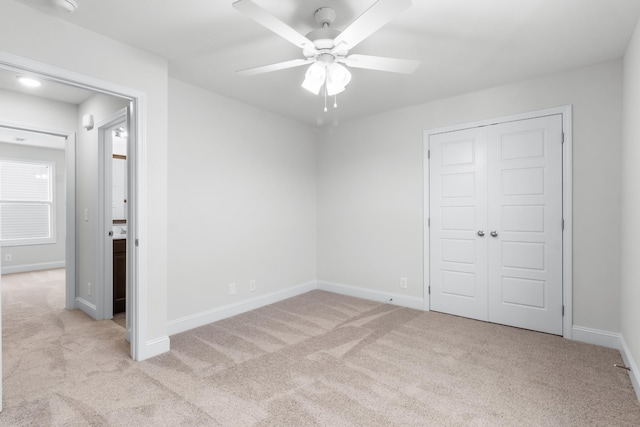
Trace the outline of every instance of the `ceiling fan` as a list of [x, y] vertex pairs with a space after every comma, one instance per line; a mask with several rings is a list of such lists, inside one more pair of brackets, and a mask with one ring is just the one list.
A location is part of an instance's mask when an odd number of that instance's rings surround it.
[[268, 29], [300, 48], [304, 57], [268, 65], [251, 68], [238, 71], [240, 75], [249, 76], [311, 64], [306, 72], [302, 87], [317, 95], [324, 87], [324, 96], [332, 96], [342, 92], [351, 79], [351, 74], [347, 67], [411, 74], [420, 65], [420, 61], [356, 54], [348, 54], [350, 50], [390, 21], [397, 15], [411, 6], [411, 0], [378, 0], [345, 29], [341, 32], [331, 27], [336, 15], [334, 10], [328, 7], [321, 7], [315, 11], [314, 18], [321, 28], [312, 31], [304, 36], [250, 0], [239, 0], [233, 3], [234, 8]]

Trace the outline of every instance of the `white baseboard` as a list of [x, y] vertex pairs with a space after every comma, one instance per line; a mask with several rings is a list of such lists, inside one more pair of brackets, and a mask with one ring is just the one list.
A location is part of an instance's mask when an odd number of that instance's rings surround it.
[[424, 299], [392, 293], [385, 293], [364, 288], [332, 282], [322, 281], [317, 281], [317, 289], [335, 293], [348, 296], [356, 297], [373, 301], [386, 303], [424, 311]]
[[274, 303], [317, 289], [344, 295], [356, 297], [374, 301], [387, 303], [420, 310], [424, 310], [424, 302], [423, 298], [408, 297], [403, 295], [374, 291], [363, 288], [323, 281], [311, 281], [306, 283], [289, 288], [213, 309], [176, 319], [168, 321], [167, 328], [169, 336], [186, 331]]
[[621, 334], [620, 339], [620, 351], [625, 365], [632, 370], [629, 371], [629, 375], [634, 389], [639, 400], [640, 400], [640, 376], [637, 365], [629, 349], [623, 336]]
[[606, 331], [583, 327], [574, 325], [572, 329], [572, 339], [578, 341], [601, 346], [618, 350], [620, 350], [621, 336], [620, 334]]
[[310, 291], [316, 289], [316, 281], [311, 281], [306, 283], [246, 300], [202, 312], [169, 321], [167, 327], [169, 336], [211, 323], [220, 320], [287, 299]]
[[41, 263], [33, 264], [29, 264], [10, 266], [3, 266], [1, 270], [1, 274], [10, 274], [37, 271], [53, 269], [64, 268], [65, 266], [65, 261], [57, 261], [53, 262]]
[[84, 312], [88, 315], [94, 320], [97, 316], [97, 309], [96, 305], [80, 297], [76, 297], [75, 302], [75, 308], [80, 310]]
[[138, 355], [138, 361], [142, 361], [159, 355], [170, 351], [170, 340], [168, 336], [164, 336], [159, 338], [147, 341], [141, 350]]

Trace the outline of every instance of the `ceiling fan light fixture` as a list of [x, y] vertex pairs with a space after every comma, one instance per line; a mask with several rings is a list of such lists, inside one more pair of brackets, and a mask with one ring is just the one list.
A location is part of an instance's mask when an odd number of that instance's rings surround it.
[[320, 90], [325, 82], [327, 74], [327, 71], [325, 65], [318, 62], [314, 62], [308, 69], [305, 75], [305, 78], [301, 86], [305, 89], [317, 95], [319, 94]]
[[351, 80], [351, 74], [347, 68], [340, 64], [334, 62], [328, 66], [328, 70], [326, 82], [327, 92], [328, 96], [332, 96], [343, 92]]
[[[332, 25], [336, 17], [335, 11], [329, 7], [321, 7], [315, 11], [314, 16], [320, 28], [311, 31], [305, 36], [258, 5], [252, 0], [233, 0], [233, 7], [267, 29], [275, 33], [302, 50], [304, 59], [291, 60], [269, 65], [238, 71], [243, 75], [251, 75], [286, 69], [312, 63], [307, 70], [301, 86], [312, 93], [318, 95], [322, 92], [325, 99], [325, 112], [327, 97], [343, 92], [351, 80], [351, 72], [342, 64], [355, 68], [410, 74], [417, 68], [420, 62], [367, 55], [350, 55], [349, 51], [389, 22], [397, 15], [411, 6], [412, 0], [378, 0], [354, 21], [341, 31], [336, 30]], [[338, 101], [334, 99], [334, 108]]]

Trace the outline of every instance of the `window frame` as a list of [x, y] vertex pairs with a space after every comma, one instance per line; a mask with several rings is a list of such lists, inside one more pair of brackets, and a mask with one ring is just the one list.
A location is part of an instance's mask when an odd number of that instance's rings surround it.
[[30, 204], [32, 205], [45, 204], [49, 205], [50, 212], [49, 223], [50, 237], [44, 238], [0, 239], [0, 247], [41, 245], [48, 244], [56, 244], [57, 240], [57, 231], [56, 223], [57, 219], [56, 212], [57, 207], [56, 198], [56, 165], [54, 161], [50, 160], [15, 158], [0, 157], [0, 163], [4, 162], [11, 163], [20, 163], [40, 166], [44, 165], [48, 166], [49, 172], [49, 187], [50, 201], [32, 200], [3, 200], [0, 193], [0, 205], [5, 204]]

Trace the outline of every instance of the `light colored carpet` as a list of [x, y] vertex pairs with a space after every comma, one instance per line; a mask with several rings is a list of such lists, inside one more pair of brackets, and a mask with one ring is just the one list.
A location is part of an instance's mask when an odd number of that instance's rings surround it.
[[612, 366], [623, 361], [617, 351], [570, 341], [554, 336], [434, 313], [428, 313], [317, 291], [171, 337], [171, 352], [142, 363], [129, 360], [123, 328], [111, 321], [94, 322], [81, 312], [63, 310], [64, 275], [56, 271], [3, 276], [2, 287], [4, 350], [4, 411], [0, 416], [0, 425], [67, 426], [103, 426], [426, 426], [640, 426], [640, 407], [626, 372]]
[[113, 315], [112, 321], [124, 328], [126, 328], [126, 314], [125, 312], [121, 312]]

